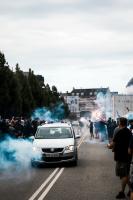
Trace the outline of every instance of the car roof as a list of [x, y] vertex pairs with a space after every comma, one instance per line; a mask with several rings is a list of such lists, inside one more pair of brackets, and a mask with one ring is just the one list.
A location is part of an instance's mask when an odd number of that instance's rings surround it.
[[40, 128], [44, 128], [42, 127], [47, 128], [54, 127], [52, 128], [57, 127], [63, 127], [70, 128], [71, 126], [72, 125], [67, 123], [55, 122], [57, 123], [52, 123], [44, 124], [40, 126], [37, 127]]

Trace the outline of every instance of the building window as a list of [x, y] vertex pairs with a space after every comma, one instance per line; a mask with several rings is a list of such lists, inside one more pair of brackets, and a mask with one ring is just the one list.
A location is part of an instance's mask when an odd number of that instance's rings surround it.
[[77, 96], [79, 96], [79, 93], [76, 93]]
[[74, 96], [74, 93], [72, 93], [72, 96]]
[[82, 91], [81, 96], [84, 96], [84, 93]]
[[92, 95], [92, 92], [90, 92], [90, 95]]

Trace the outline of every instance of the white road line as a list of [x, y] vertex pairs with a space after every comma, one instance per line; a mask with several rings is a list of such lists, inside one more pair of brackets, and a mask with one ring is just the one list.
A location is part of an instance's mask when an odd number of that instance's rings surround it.
[[37, 196], [43, 189], [47, 184], [53, 177], [55, 175], [59, 168], [56, 168], [53, 172], [44, 182], [36, 191], [28, 200], [34, 200]]
[[81, 139], [78, 145], [78, 149], [82, 143], [87, 135], [85, 134]]
[[61, 168], [57, 175], [56, 175], [52, 181], [47, 187], [40, 197], [39, 196], [38, 200], [43, 200], [53, 186], [58, 179], [60, 177], [64, 170], [64, 168]]

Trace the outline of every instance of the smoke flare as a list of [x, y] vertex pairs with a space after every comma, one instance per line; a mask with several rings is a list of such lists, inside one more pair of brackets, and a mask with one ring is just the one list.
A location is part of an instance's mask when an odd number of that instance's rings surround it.
[[15, 166], [16, 170], [20, 170], [24, 168], [28, 168], [31, 164], [31, 159], [36, 156], [37, 157], [41, 156], [38, 154], [33, 154], [32, 147], [32, 143], [31, 141], [27, 139], [27, 140], [20, 138], [16, 139], [9, 137], [11, 136], [6, 136], [6, 138], [2, 141], [0, 143], [0, 169], [5, 169], [5, 170], [10, 168], [14, 166]]
[[45, 108], [46, 107], [36, 109], [33, 113], [31, 119], [32, 117], [32, 120], [38, 119], [42, 121], [42, 120], [47, 121], [58, 121], [63, 119], [64, 117], [65, 112], [64, 111], [64, 104], [62, 104], [64, 103], [60, 104], [56, 106], [51, 109]]

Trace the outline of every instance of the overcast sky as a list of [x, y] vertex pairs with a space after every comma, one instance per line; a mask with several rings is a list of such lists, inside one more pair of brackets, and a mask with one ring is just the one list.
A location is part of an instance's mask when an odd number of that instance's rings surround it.
[[78, 88], [110, 87], [111, 91], [119, 91], [120, 93], [124, 93], [126, 84], [133, 76], [133, 0], [24, 0], [0, 0], [0, 49], [5, 55], [8, 62], [11, 67], [14, 67], [18, 62], [22, 70], [26, 71], [30, 68], [33, 68], [35, 74], [41, 74], [45, 77], [45, 82], [50, 84], [50, 87], [55, 84], [60, 92], [71, 91], [73, 87]]

